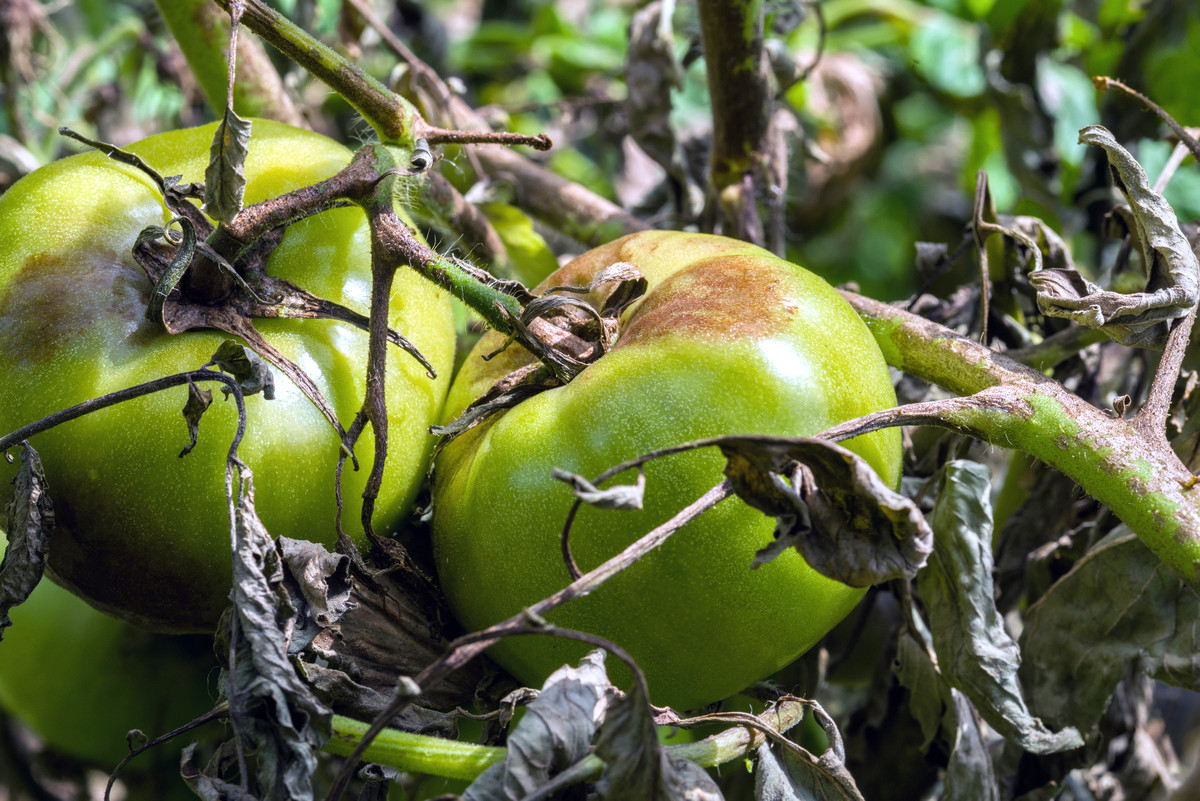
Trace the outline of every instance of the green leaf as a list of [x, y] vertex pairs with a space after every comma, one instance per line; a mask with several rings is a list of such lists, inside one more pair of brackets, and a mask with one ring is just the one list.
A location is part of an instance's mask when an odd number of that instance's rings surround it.
[[1087, 148], [1079, 142], [1079, 131], [1100, 118], [1095, 89], [1089, 76], [1074, 66], [1043, 57], [1038, 60], [1037, 73], [1037, 90], [1043, 105], [1054, 121], [1054, 146], [1062, 161], [1076, 167], [1081, 165]]
[[985, 89], [985, 77], [980, 61], [979, 30], [942, 13], [933, 16], [915, 29], [909, 43], [909, 54], [917, 69], [936, 89], [960, 97], [975, 97]]

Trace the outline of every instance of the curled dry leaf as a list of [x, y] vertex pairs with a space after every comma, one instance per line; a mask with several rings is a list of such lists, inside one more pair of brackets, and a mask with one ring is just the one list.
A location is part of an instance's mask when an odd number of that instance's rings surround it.
[[[13, 482], [14, 490], [6, 509], [4, 523], [8, 539], [0, 566], [0, 641], [4, 630], [11, 625], [9, 610], [25, 601], [42, 578], [50, 536], [55, 526], [55, 515], [50, 496], [46, 492], [46, 480], [36, 451], [27, 443], [22, 443], [20, 457], [22, 464]], [[0, 543], [4, 535], [0, 531]]]
[[1045, 269], [1030, 274], [1030, 281], [1038, 291], [1038, 305], [1045, 315], [1070, 319], [1088, 327], [1100, 329], [1121, 344], [1144, 347], [1162, 347], [1172, 320], [1184, 317], [1200, 298], [1200, 265], [1171, 208], [1163, 196], [1150, 186], [1144, 171], [1131, 154], [1118, 144], [1112, 134], [1102, 126], [1088, 126], [1080, 132], [1080, 143], [1101, 146], [1107, 153], [1114, 182], [1129, 203], [1134, 229], [1130, 232], [1134, 244], [1141, 254], [1147, 274], [1146, 291], [1124, 294], [1101, 289], [1072, 268]]
[[852, 586], [863, 587], [898, 578], [911, 578], [924, 565], [933, 547], [933, 534], [914, 502], [892, 490], [864, 460], [842, 447], [822, 439], [742, 436], [716, 439], [727, 460], [725, 473], [744, 502], [777, 519], [774, 542], [759, 552], [754, 566], [768, 562], [792, 546], [820, 573]]

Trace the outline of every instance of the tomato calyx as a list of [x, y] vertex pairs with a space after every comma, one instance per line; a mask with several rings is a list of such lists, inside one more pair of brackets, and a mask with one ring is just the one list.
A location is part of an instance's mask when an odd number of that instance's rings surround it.
[[585, 286], [562, 285], [549, 288], [539, 297], [530, 296], [520, 316], [515, 317], [505, 310], [501, 310], [512, 327], [512, 332], [496, 351], [481, 357], [489, 361], [518, 341], [538, 360], [510, 371], [465, 409], [459, 417], [445, 426], [430, 427], [432, 432], [442, 437], [439, 447], [488, 418], [548, 389], [565, 385], [608, 352], [620, 336], [622, 312], [646, 293], [648, 281], [636, 266], [627, 262], [615, 262], [602, 270]]

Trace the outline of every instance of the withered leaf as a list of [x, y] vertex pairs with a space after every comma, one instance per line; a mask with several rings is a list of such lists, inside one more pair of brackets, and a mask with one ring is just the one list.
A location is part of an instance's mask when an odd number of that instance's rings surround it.
[[596, 649], [583, 658], [578, 667], [562, 667], [548, 678], [537, 698], [528, 705], [525, 715], [509, 737], [505, 761], [490, 767], [475, 780], [463, 795], [464, 801], [517, 801], [535, 792], [558, 774], [589, 754], [593, 737], [603, 717], [614, 689], [608, 681], [604, 665], [604, 652]]
[[190, 442], [179, 454], [181, 458], [189, 454], [197, 445], [200, 419], [212, 403], [212, 392], [206, 389], [202, 389], [189, 380], [188, 385], [188, 398], [182, 411], [188, 430]]
[[614, 510], [642, 510], [646, 481], [644, 470], [639, 468], [636, 484], [616, 484], [604, 489], [598, 488], [582, 476], [555, 468], [551, 471], [554, 478], [572, 486], [575, 496], [583, 502], [598, 508]]
[[605, 770], [595, 787], [597, 797], [606, 801], [721, 801], [723, 796], [713, 779], [697, 764], [686, 759], [672, 758], [659, 743], [652, 709], [639, 684], [635, 683], [628, 693], [610, 703], [596, 739], [595, 752], [605, 763]]
[[332, 711], [320, 701], [300, 677], [288, 654], [288, 642], [297, 622], [285, 584], [284, 566], [273, 541], [256, 514], [249, 469], [242, 465], [235, 484], [234, 513], [234, 542], [232, 606], [222, 618], [217, 635], [217, 654], [234, 653], [234, 664], [225, 666], [220, 681], [222, 695], [229, 701], [230, 713], [237, 723], [233, 730], [246, 752], [256, 754], [258, 783], [263, 801], [288, 801], [312, 798], [318, 751], [331, 735]]
[[53, 503], [46, 491], [47, 484], [38, 453], [26, 442], [21, 445], [20, 459], [21, 464], [12, 482], [14, 489], [5, 511], [5, 529], [8, 541], [0, 565], [0, 641], [5, 628], [12, 625], [8, 612], [27, 599], [43, 576], [46, 553], [55, 524]]
[[1142, 256], [1147, 275], [1146, 291], [1126, 294], [1104, 290], [1070, 268], [1042, 269], [1030, 274], [1030, 281], [1037, 290], [1039, 306], [1045, 315], [1070, 319], [1088, 327], [1100, 329], [1121, 344], [1143, 347], [1162, 347], [1171, 321], [1183, 317], [1200, 300], [1200, 265], [1168, 202], [1150, 186], [1143, 169], [1103, 126], [1093, 125], [1080, 131], [1080, 143], [1101, 146], [1107, 153], [1113, 180], [1128, 202], [1135, 230], [1131, 231], [1133, 242]]
[[1200, 691], [1200, 598], [1183, 584], [1127, 527], [1121, 526], [1090, 550], [1029, 609], [1021, 637], [1024, 660], [1019, 673], [1037, 712], [1052, 725], [1074, 725], [1087, 732], [1098, 723], [1119, 682], [1134, 663], [1158, 680], [1183, 688]]
[[755, 797], [759, 801], [863, 801], [863, 797], [845, 765], [845, 753], [840, 733], [827, 713], [814, 702], [810, 709], [825, 732], [830, 744], [829, 748], [820, 756], [788, 748], [773, 749], [765, 744], [756, 750]]
[[1079, 732], [1069, 727], [1054, 733], [1029, 712], [1016, 672], [1021, 661], [1019, 649], [1006, 630], [994, 600], [990, 490], [990, 471], [979, 463], [961, 460], [947, 463], [937, 477], [938, 494], [931, 520], [936, 540], [936, 550], [918, 576], [918, 585], [929, 615], [932, 637], [941, 673], [950, 685], [963, 692], [993, 729], [1031, 753], [1052, 753], [1083, 745]]
[[224, 115], [216, 130], [210, 152], [210, 159], [205, 174], [205, 189], [204, 208], [209, 215], [221, 222], [229, 222], [242, 208], [246, 182], [244, 171], [252, 125], [250, 121], [240, 117], [230, 108], [226, 108]]
[[787, 438], [763, 436], [739, 436], [714, 439], [727, 459], [725, 473], [739, 496], [749, 505], [776, 518], [775, 541], [759, 552], [754, 566], [766, 563], [793, 546], [818, 572], [852, 586], [863, 587], [901, 577], [912, 578], [928, 557], [933, 545], [933, 534], [914, 502], [889, 488], [864, 459], [836, 444], [816, 438]]
[[[224, 340], [207, 364], [214, 366], [234, 377], [245, 395], [253, 395], [261, 392], [266, 400], [274, 399], [274, 379], [269, 366], [253, 350], [234, 340]], [[228, 397], [229, 391], [225, 390]]]

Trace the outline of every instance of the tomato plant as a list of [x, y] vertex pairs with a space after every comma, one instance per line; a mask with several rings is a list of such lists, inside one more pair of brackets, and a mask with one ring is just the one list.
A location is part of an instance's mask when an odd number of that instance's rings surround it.
[[[887, 368], [869, 332], [847, 304], [821, 279], [754, 246], [717, 236], [647, 231], [590, 251], [549, 277], [543, 286], [586, 285], [597, 271], [615, 262], [631, 262], [649, 278], [648, 293], [625, 313], [617, 345], [565, 386], [546, 391], [464, 433], [441, 452], [435, 467], [434, 548], [439, 577], [452, 606], [468, 629], [494, 624], [570, 583], [559, 535], [573, 495], [550, 475], [555, 466], [590, 477], [623, 460], [677, 442], [728, 433], [811, 435], [841, 421], [896, 404]], [[863, 592], [818, 575], [794, 552], [751, 571], [754, 553], [770, 541], [773, 521], [738, 501], [726, 501], [687, 526], [661, 548], [588, 597], [555, 610], [549, 622], [606, 637], [626, 649], [647, 673], [653, 700], [686, 709], [718, 700], [777, 670], [811, 646], [854, 607]], [[721, 479], [720, 456], [692, 451], [649, 464], [645, 508], [635, 513], [582, 509], [571, 534], [571, 547], [582, 571], [596, 567]], [[524, 682], [538, 682], [556, 667], [579, 657], [580, 644], [549, 638], [507, 640], [491, 648], [496, 660]], [[502, 341], [491, 333], [479, 342], [451, 389], [446, 411], [453, 416], [509, 371], [531, 359], [513, 348], [487, 362], [479, 359]], [[860, 436], [849, 445], [893, 485], [898, 481], [901, 455], [897, 431]]]
[[[94, 152], [58, 161], [25, 177], [0, 198], [0, 331], [6, 344], [0, 356], [0, 380], [10, 389], [0, 410], [0, 431], [9, 431], [70, 405], [154, 378], [201, 367], [227, 336], [218, 332], [192, 331], [171, 337], [144, 315], [152, 286], [130, 252], [140, 231], [169, 220], [155, 186], [143, 173]], [[106, 409], [37, 436], [31, 442], [41, 455], [59, 517], [47, 561], [53, 577], [97, 606], [155, 630], [211, 630], [227, 601], [230, 572], [229, 526], [225, 495], [225, 457], [238, 419], [233, 404], [216, 401], [201, 422], [199, 445], [187, 457], [178, 456], [189, 440], [180, 414], [186, 395], [183, 390], [159, 393]], [[248, 427], [239, 455], [254, 470], [258, 513], [271, 534], [333, 542], [338, 436], [301, 390], [281, 378], [273, 400], [248, 396]], [[405, 515], [422, 481], [432, 440], [426, 429], [441, 409], [453, 353], [453, 324], [447, 295], [412, 273], [397, 275], [390, 322], [424, 352], [440, 375], [433, 381], [413, 358], [395, 348], [388, 358], [389, 459], [375, 525], [385, 532]], [[370, 291], [369, 234], [363, 213], [355, 207], [331, 210], [291, 226], [268, 261], [268, 272], [345, 306], [365, 310]], [[360, 407], [366, 371], [366, 334], [343, 323], [273, 319], [256, 323], [266, 340], [305, 371], [347, 424]], [[327, 178], [346, 165], [351, 153], [331, 139], [275, 123], [255, 121], [246, 166], [248, 204]], [[209, 126], [154, 136], [127, 148], [163, 174], [201, 181], [214, 129]], [[347, 469], [342, 488], [349, 530], [356, 530], [366, 471]], [[370, 463], [372, 440], [368, 433], [357, 450]]]

